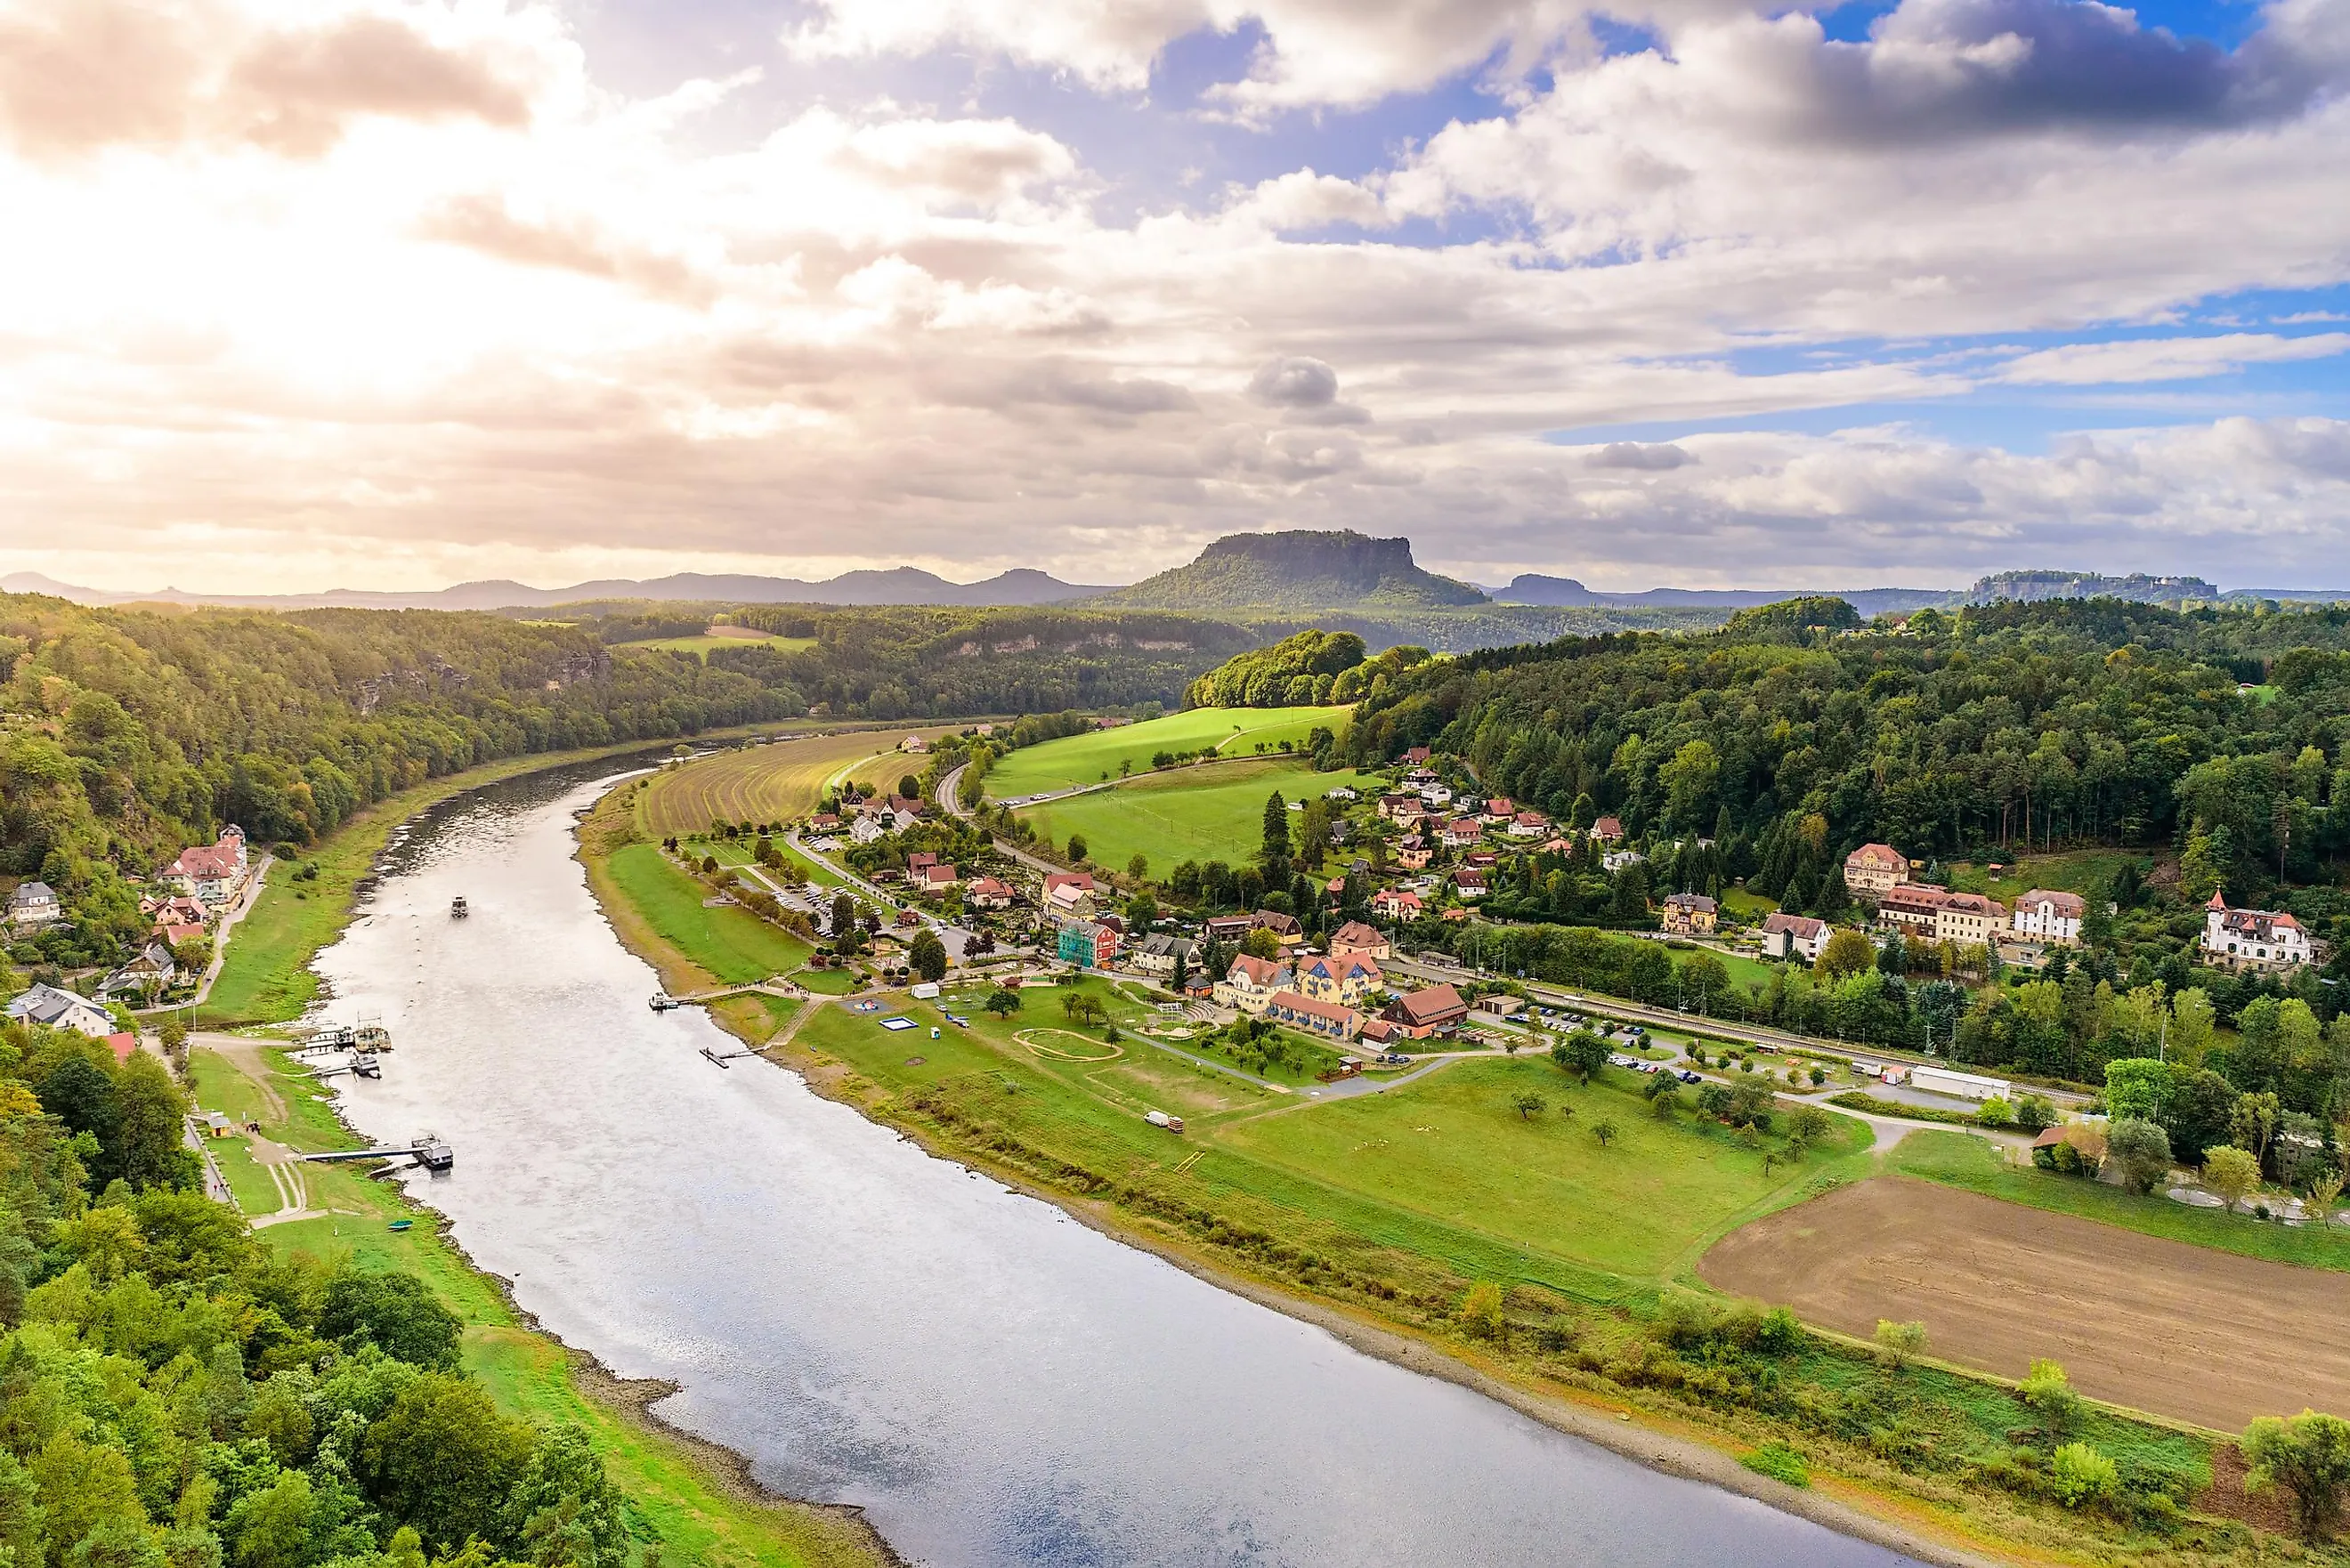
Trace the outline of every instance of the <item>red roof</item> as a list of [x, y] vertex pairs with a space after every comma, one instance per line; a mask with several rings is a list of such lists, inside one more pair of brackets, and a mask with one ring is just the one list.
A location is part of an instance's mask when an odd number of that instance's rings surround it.
[[1244, 981], [1255, 987], [1261, 988], [1275, 984], [1285, 973], [1285, 967], [1277, 961], [1259, 958], [1247, 954], [1235, 955], [1227, 978]]
[[1371, 947], [1387, 945], [1387, 940], [1377, 929], [1358, 921], [1349, 921], [1340, 927], [1330, 936], [1329, 944], [1334, 952], [1342, 948], [1367, 949]]
[[1619, 818], [1611, 815], [1598, 817], [1590, 829], [1591, 836], [1595, 838], [1606, 841], [1618, 840], [1625, 836], [1624, 830]]
[[117, 1032], [107, 1036], [106, 1040], [119, 1063], [127, 1062], [138, 1047], [135, 1034], [125, 1032]]
[[1271, 1000], [1269, 1006], [1279, 1011], [1321, 1019], [1342, 1026], [1350, 1025], [1357, 1015], [1354, 1010], [1340, 1004], [1320, 1002], [1292, 991], [1284, 991], [1276, 993]]
[[1451, 984], [1438, 984], [1399, 997], [1390, 1005], [1409, 1024], [1422, 1027], [1466, 1016], [1468, 1007]]

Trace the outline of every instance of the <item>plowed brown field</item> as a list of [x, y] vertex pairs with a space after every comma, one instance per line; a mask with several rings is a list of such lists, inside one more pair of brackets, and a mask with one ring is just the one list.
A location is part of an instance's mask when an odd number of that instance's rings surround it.
[[1791, 1307], [1810, 1322], [1866, 1338], [1880, 1318], [1926, 1323], [1931, 1355], [2019, 1378], [2035, 1355], [2059, 1359], [2082, 1392], [2113, 1403], [2232, 1432], [2258, 1415], [2350, 1409], [2350, 1343], [2340, 1331], [2350, 1306], [2350, 1276], [2222, 1253], [1906, 1178], [1882, 1176], [1756, 1221], [1726, 1237], [1700, 1260], [1699, 1274], [1718, 1288]]

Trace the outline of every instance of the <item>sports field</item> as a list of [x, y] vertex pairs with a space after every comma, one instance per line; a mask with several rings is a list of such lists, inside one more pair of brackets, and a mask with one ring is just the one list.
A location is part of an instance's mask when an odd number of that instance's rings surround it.
[[741, 631], [715, 629], [702, 634], [632, 641], [613, 646], [631, 649], [688, 652], [706, 660], [709, 652], [719, 649], [754, 646], [764, 647], [780, 653], [803, 651], [816, 647], [816, 639], [752, 633], [746, 636]]
[[2057, 1358], [2085, 1395], [2221, 1430], [2237, 1430], [2257, 1415], [2350, 1407], [2350, 1346], [2319, 1326], [2336, 1322], [2349, 1295], [2339, 1274], [2244, 1258], [1898, 1176], [1864, 1182], [1745, 1226], [1705, 1255], [1699, 1272], [1719, 1288], [1792, 1306], [1806, 1319], [1866, 1338], [1879, 1319], [1924, 1322], [1933, 1355], [2020, 1378], [2034, 1356]]
[[1262, 842], [1263, 809], [1269, 794], [1277, 790], [1293, 802], [1345, 784], [1360, 789], [1379, 787], [1352, 772], [1316, 774], [1305, 759], [1277, 757], [1182, 769], [1138, 778], [1127, 784], [1023, 810], [1019, 815], [1060, 846], [1075, 832], [1087, 837], [1088, 857], [1099, 864], [1123, 868], [1137, 852], [1146, 857], [1154, 874], [1162, 875], [1180, 861], [1220, 859], [1236, 864], [1251, 857]]
[[847, 767], [885, 788], [894, 789], [901, 774], [920, 774], [923, 758], [899, 755], [897, 742], [909, 732], [932, 737], [951, 732], [953, 727], [930, 726], [913, 730], [868, 731], [813, 736], [727, 752], [664, 771], [648, 781], [637, 802], [644, 830], [656, 838], [702, 831], [716, 821], [766, 823], [804, 815], [814, 808], [833, 777]]
[[1253, 755], [1260, 742], [1270, 751], [1284, 739], [1302, 746], [1314, 728], [1320, 725], [1342, 732], [1351, 708], [1337, 706], [1260, 709], [1198, 709], [1140, 723], [1071, 736], [1015, 751], [996, 763], [984, 781], [989, 797], [1001, 800], [1118, 777], [1122, 763], [1135, 774], [1149, 772], [1151, 756], [1159, 752], [1187, 752], [1214, 746], [1225, 756]]

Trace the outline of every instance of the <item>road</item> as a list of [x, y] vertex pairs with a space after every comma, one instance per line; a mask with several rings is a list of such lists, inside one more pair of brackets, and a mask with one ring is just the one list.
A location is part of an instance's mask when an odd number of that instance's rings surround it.
[[[959, 819], [969, 821], [970, 814], [961, 804], [959, 798], [960, 783], [968, 764], [957, 766], [941, 778], [936, 795], [945, 809]], [[1048, 875], [1066, 871], [1067, 867], [1048, 862], [999, 836], [993, 839], [997, 851], [1043, 875]], [[1103, 784], [1085, 787], [1091, 789], [1108, 787]]]
[[[1690, 1014], [1607, 995], [1587, 995], [1540, 981], [1521, 981], [1529, 994], [1552, 1004], [1578, 1008], [1674, 1030], [1785, 1049], [1881, 1058], [1914, 1064], [1944, 1064], [1916, 1052], [1868, 1044], [1848, 1044], [1772, 1028]], [[1480, 971], [1436, 954], [1394, 959], [1382, 965], [1388, 971], [1430, 981], [1454, 983], [1480, 977]], [[2033, 1091], [2065, 1107], [2074, 1107], [2086, 1103], [2088, 1096], [2071, 1091], [2033, 1086]]]
[[159, 1016], [179, 1009], [198, 1006], [208, 1001], [210, 992], [224, 965], [230, 936], [234, 927], [252, 910], [265, 889], [266, 875], [274, 863], [274, 856], [265, 853], [255, 866], [238, 898], [221, 917], [214, 937], [213, 954], [192, 998], [160, 1007], [134, 1010], [138, 1016]]
[[923, 910], [915, 902], [900, 900], [837, 861], [816, 850], [805, 841], [796, 828], [786, 835], [786, 842], [795, 850], [827, 869], [868, 900], [885, 909], [910, 908], [923, 925], [937, 934], [951, 958], [960, 961], [969, 943], [977, 934], [941, 917]]

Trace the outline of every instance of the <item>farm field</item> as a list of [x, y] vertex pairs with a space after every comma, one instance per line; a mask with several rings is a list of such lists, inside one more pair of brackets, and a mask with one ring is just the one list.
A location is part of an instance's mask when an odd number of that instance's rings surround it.
[[1124, 867], [1137, 852], [1146, 857], [1154, 874], [1162, 875], [1183, 859], [1245, 861], [1260, 845], [1266, 795], [1277, 789], [1292, 802], [1346, 784], [1359, 788], [1377, 784], [1349, 771], [1317, 774], [1305, 758], [1252, 759], [1147, 775], [1118, 786], [1023, 810], [1020, 816], [1059, 845], [1076, 832], [1087, 837], [1088, 856], [1101, 865]]
[[779, 821], [806, 814], [817, 804], [827, 784], [843, 770], [873, 758], [874, 781], [893, 788], [900, 773], [920, 773], [921, 758], [899, 758], [894, 748], [906, 732], [932, 736], [951, 732], [955, 727], [931, 725], [908, 730], [870, 730], [816, 735], [731, 751], [662, 771], [649, 780], [638, 797], [639, 821], [646, 833], [656, 838], [702, 831], [718, 820], [757, 823]]
[[806, 651], [817, 646], [816, 638], [795, 638], [772, 634], [745, 634], [714, 631], [697, 635], [644, 639], [612, 645], [617, 649], [687, 652], [705, 660], [712, 650], [727, 648], [762, 646], [779, 653]]
[[[1429, 1217], [1627, 1277], [1659, 1277], [1757, 1205], [1790, 1199], [1814, 1176], [1870, 1139], [1841, 1117], [1838, 1140], [1765, 1174], [1759, 1156], [1725, 1129], [1703, 1127], [1684, 1116], [1660, 1123], [1633, 1087], [1634, 1075], [1611, 1069], [1584, 1087], [1542, 1058], [1459, 1062], [1407, 1088], [1249, 1120], [1218, 1132], [1219, 1143], [1285, 1168], [1409, 1209]], [[1522, 1117], [1510, 1102], [1522, 1090], [1542, 1094], [1552, 1108]], [[1604, 1147], [1591, 1129], [1612, 1122], [1616, 1136]]]
[[1148, 773], [1155, 753], [1190, 751], [1220, 744], [1224, 755], [1251, 755], [1260, 741], [1272, 750], [1284, 739], [1302, 745], [1315, 726], [1343, 730], [1351, 708], [1336, 706], [1264, 709], [1195, 709], [1140, 723], [1066, 737], [1014, 751], [996, 763], [984, 782], [989, 797], [999, 800], [1117, 778], [1122, 763], [1134, 774]]
[[1717, 1288], [1791, 1306], [1806, 1319], [1865, 1338], [1881, 1318], [1926, 1324], [1931, 1355], [2019, 1378], [2036, 1356], [2057, 1358], [2084, 1394], [2113, 1403], [2228, 1431], [2263, 1413], [2350, 1406], [2350, 1346], [2312, 1326], [2334, 1322], [2350, 1293], [2334, 1274], [2237, 1256], [1895, 1175], [1861, 1183], [1747, 1225], [1706, 1253], [1698, 1272]]
[[2019, 1204], [2072, 1215], [2157, 1237], [2303, 1267], [2350, 1272], [2350, 1227], [2283, 1226], [2261, 1222], [2251, 1216], [2189, 1207], [2158, 1196], [2135, 1196], [2108, 1184], [2066, 1177], [1999, 1160], [1981, 1139], [1946, 1130], [1921, 1130], [1907, 1136], [1891, 1157], [1894, 1170]]

